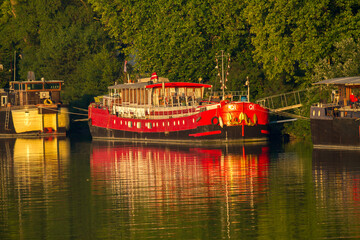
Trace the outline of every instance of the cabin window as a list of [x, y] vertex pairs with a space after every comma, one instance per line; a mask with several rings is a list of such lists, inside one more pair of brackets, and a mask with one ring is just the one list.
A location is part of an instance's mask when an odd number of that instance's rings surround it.
[[60, 83], [45, 83], [45, 89], [60, 89]]
[[173, 88], [168, 89], [170, 90], [170, 96], [174, 96], [176, 92], [176, 90], [177, 89]]
[[20, 90], [20, 84], [16, 83], [14, 83], [13, 86], [14, 90]]
[[42, 90], [43, 88], [43, 84], [27, 84], [27, 90]]
[[201, 92], [202, 89], [200, 88], [196, 88], [195, 91], [195, 98], [201, 98], [202, 97]]
[[185, 95], [185, 88], [178, 88], [178, 92], [180, 96], [181, 96]]
[[1, 106], [6, 106], [6, 105], [8, 102], [7, 96], [1, 96]]
[[193, 96], [194, 90], [194, 88], [187, 88], [187, 94], [185, 95], [189, 96]]

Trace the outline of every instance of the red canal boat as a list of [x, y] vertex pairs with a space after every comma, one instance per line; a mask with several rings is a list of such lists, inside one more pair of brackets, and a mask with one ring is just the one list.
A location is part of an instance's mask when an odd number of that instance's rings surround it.
[[255, 103], [248, 102], [246, 96], [241, 96], [238, 101], [233, 101], [233, 96], [217, 97], [212, 96], [207, 90], [211, 90], [212, 85], [199, 83], [179, 82], [170, 82], [165, 78], [143, 78], [134, 83], [117, 84], [109, 87], [109, 94], [95, 98], [95, 102], [89, 105], [88, 112], [89, 126], [93, 139], [132, 141], [145, 141], [171, 143], [177, 142], [181, 143], [186, 142], [222, 142], [245, 141], [266, 141], [269, 135], [268, 124], [268, 110]]

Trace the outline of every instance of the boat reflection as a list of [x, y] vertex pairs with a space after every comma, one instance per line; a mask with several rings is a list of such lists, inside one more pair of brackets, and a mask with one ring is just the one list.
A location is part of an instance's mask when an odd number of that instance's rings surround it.
[[[18, 138], [14, 139], [0, 139], [0, 185], [0, 198], [2, 202], [0, 210], [1, 215], [0, 220], [0, 229], [7, 225], [1, 225], [3, 223], [11, 222], [12, 233], [4, 233], [3, 237], [6, 239], [10, 238], [25, 239], [36, 239], [51, 231], [56, 228], [56, 222], [51, 224], [46, 221], [66, 211], [66, 204], [63, 204], [58, 208], [55, 203], [59, 192], [63, 192], [67, 184], [65, 179], [68, 177], [70, 146], [69, 140], [65, 138], [39, 138], [29, 139]], [[42, 227], [46, 224], [46, 228]]]
[[246, 191], [251, 189], [264, 187], [267, 180], [268, 171], [269, 155], [267, 146], [252, 145], [246, 146], [227, 146], [220, 148], [188, 147], [176, 146], [178, 147], [164, 147], [144, 145], [137, 145], [109, 142], [105, 143], [95, 142], [92, 147], [91, 164], [92, 178], [110, 181], [114, 188], [119, 184], [123, 184], [122, 180], [134, 182], [151, 187], [169, 185], [176, 185], [176, 187], [198, 183], [205, 184], [210, 186], [215, 183], [221, 183], [230, 178], [232, 184], [237, 185], [235, 188], [241, 188]]
[[332, 201], [342, 211], [347, 211], [345, 210], [354, 211], [348, 204], [346, 206], [341, 203], [346, 203], [353, 201], [354, 205], [351, 206], [357, 206], [356, 209], [359, 209], [360, 205], [360, 151], [340, 151], [336, 150], [314, 149], [313, 152], [313, 169], [315, 186], [317, 190], [316, 192], [317, 198], [325, 204]]
[[[220, 204], [221, 213], [215, 213], [214, 219], [221, 218], [225, 224], [224, 231], [230, 233], [230, 216], [234, 217], [240, 212], [236, 209], [240, 204], [251, 213], [255, 210], [257, 202], [264, 202], [268, 185], [269, 149], [266, 145], [228, 146], [212, 148], [198, 147], [161, 147], [157, 146], [124, 144], [111, 142], [104, 143], [92, 142], [91, 164], [92, 192], [101, 195], [111, 195], [115, 203], [127, 202], [130, 206], [131, 216], [143, 216], [143, 212], [151, 213], [149, 217], [152, 221], [164, 221], [168, 215], [168, 207], [171, 207], [175, 214], [182, 215], [182, 209], [187, 208], [192, 216], [182, 216], [192, 222], [196, 216], [202, 216], [206, 213], [211, 215], [215, 204]], [[257, 221], [253, 219], [249, 221]]]
[[51, 138], [29, 139], [23, 139], [19, 138], [15, 140], [14, 149], [14, 170], [16, 175], [20, 181], [27, 184], [31, 184], [31, 178], [37, 178], [41, 177], [45, 180], [56, 179], [60, 179], [65, 176], [62, 175], [63, 168], [67, 168], [70, 150], [69, 141], [65, 138]]
[[3, 168], [1, 169], [2, 175], [1, 179], [4, 181], [9, 180], [14, 181], [14, 185], [21, 191], [19, 198], [25, 194], [28, 199], [33, 194], [36, 187], [47, 188], [45, 187], [57, 188], [61, 188], [61, 184], [64, 177], [63, 171], [68, 167], [69, 152], [70, 147], [69, 142], [66, 138], [45, 138], [29, 139], [18, 138], [14, 139], [0, 140], [0, 145], [2, 149], [1, 159]]
[[[41, 176], [45, 173], [49, 176], [54, 174], [60, 176], [61, 169], [69, 158], [70, 148], [69, 140], [64, 137], [58, 138], [54, 138], [31, 138], [27, 139], [23, 138], [5, 139], [0, 140], [0, 145], [3, 150], [3, 154], [2, 161], [8, 161], [13, 160], [14, 170], [16, 176], [22, 177]], [[61, 161], [66, 159], [66, 162]]]

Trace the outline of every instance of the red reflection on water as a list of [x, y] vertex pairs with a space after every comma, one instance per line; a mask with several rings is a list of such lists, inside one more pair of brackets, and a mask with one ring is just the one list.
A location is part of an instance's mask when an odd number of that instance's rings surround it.
[[[112, 185], [111, 189], [118, 188], [127, 189], [132, 188], [131, 191], [135, 189], [147, 187], [147, 190], [151, 189], [155, 191], [181, 191], [182, 196], [193, 196], [200, 193], [193, 189], [227, 186], [234, 194], [245, 193], [252, 194], [264, 191], [267, 186], [268, 179], [269, 149], [267, 146], [242, 146], [227, 148], [215, 148], [215, 149], [199, 147], [160, 147], [152, 146], [116, 145], [112, 144], [94, 144], [91, 157], [91, 172], [93, 180], [100, 180], [92, 186], [103, 190], [103, 186], [98, 186], [106, 182]], [[205, 193], [213, 196], [215, 193]]]

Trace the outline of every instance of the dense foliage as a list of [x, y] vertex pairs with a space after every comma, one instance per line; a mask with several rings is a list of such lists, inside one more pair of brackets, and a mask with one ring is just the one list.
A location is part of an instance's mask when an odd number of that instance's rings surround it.
[[[242, 1], [214, 0], [84, 0], [77, 1], [51, 0], [0, 0], [0, 87], [4, 87], [15, 75], [17, 79], [26, 79], [27, 70], [35, 71], [37, 78], [65, 80], [67, 101], [71, 101], [86, 95], [96, 95], [106, 90], [107, 85], [114, 81], [122, 81], [124, 59], [131, 63], [133, 71], [128, 72], [133, 78], [142, 73], [149, 74], [154, 71], [172, 80], [193, 81], [203, 81], [213, 84], [216, 89], [220, 87], [215, 61], [221, 50], [230, 54], [231, 60], [228, 86], [228, 90], [241, 90], [248, 76], [250, 80], [252, 99], [309, 86], [312, 82], [330, 77], [360, 74], [359, 36], [360, 30], [360, 2], [356, 0], [324, 0], [320, 1], [270, 0], [248, 0]], [[309, 103], [316, 98], [312, 94]]]
[[99, 22], [94, 20], [95, 16], [89, 4], [83, 1], [69, 1], [53, 0], [47, 1], [1, 0], [0, 29], [0, 60], [5, 67], [1, 74], [1, 86], [5, 86], [8, 81], [13, 79], [14, 71], [14, 62], [17, 63], [16, 79], [27, 79], [27, 71], [34, 71], [37, 79], [43, 78], [48, 79], [59, 79], [65, 81], [66, 91], [65, 99], [69, 101], [80, 97], [86, 94], [99, 94], [119, 76], [119, 61], [114, 42], [109, 38]]

